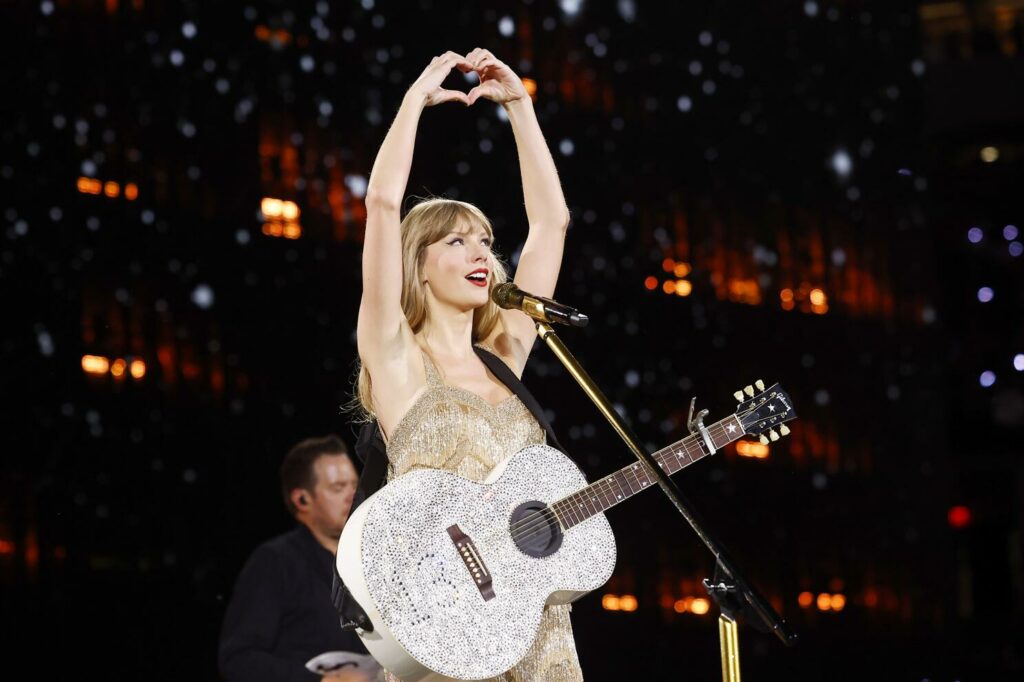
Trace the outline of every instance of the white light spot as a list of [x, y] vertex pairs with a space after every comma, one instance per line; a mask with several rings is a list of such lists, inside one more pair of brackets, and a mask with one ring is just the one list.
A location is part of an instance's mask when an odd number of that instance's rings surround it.
[[688, 68], [690, 74], [694, 76], [700, 75], [703, 71], [703, 67], [701, 62], [697, 60], [694, 60], [689, 63]]
[[837, 149], [831, 158], [830, 164], [835, 173], [842, 178], [848, 177], [852, 171], [852, 160], [848, 152], [843, 149]]
[[236, 242], [241, 245], [245, 245], [249, 243], [251, 239], [251, 235], [248, 231], [243, 229], [236, 230], [235, 236]]
[[677, 99], [677, 108], [682, 112], [687, 112], [691, 111], [692, 107], [692, 101], [690, 97], [685, 95], [681, 96]]
[[1013, 257], [1019, 257], [1024, 251], [1024, 244], [1018, 241], [1014, 241], [1009, 244], [1008, 248], [1009, 254]]
[[48, 16], [52, 14], [55, 8], [54, 3], [50, 0], [44, 0], [40, 5], [40, 11], [44, 16]]
[[917, 77], [923, 76], [926, 70], [926, 65], [923, 59], [917, 58], [912, 61], [910, 67], [913, 74]]
[[626, 23], [632, 23], [636, 18], [636, 5], [634, 0], [618, 0], [617, 7], [620, 15]]
[[498, 30], [502, 36], [509, 37], [513, 35], [515, 28], [515, 24], [512, 18], [508, 15], [501, 17], [498, 23]]
[[1006, 240], [1010, 241], [1016, 239], [1019, 233], [1018, 229], [1014, 224], [1004, 226], [1003, 231], [1003, 235]]
[[184, 63], [184, 54], [179, 50], [172, 50], [169, 56], [171, 62], [174, 66], [179, 67]]
[[1024, 354], [1019, 353], [1014, 356], [1013, 363], [1014, 368], [1018, 371], [1024, 371]]
[[702, 91], [707, 95], [713, 95], [716, 90], [716, 85], [714, 81], [709, 79], [710, 80], [705, 80], [702, 84]]
[[637, 387], [640, 382], [640, 376], [638, 372], [634, 370], [628, 370], [625, 375], [625, 382], [628, 387], [633, 388]]
[[574, 152], [574, 144], [571, 139], [565, 138], [559, 144], [559, 149], [562, 155], [567, 156], [571, 156]]
[[54, 346], [52, 336], [44, 329], [37, 331], [37, 341], [40, 353], [46, 357], [52, 356], [54, 352]]
[[559, 5], [561, 9], [567, 16], [572, 17], [576, 16], [580, 11], [582, 4], [582, 0], [559, 0]]
[[982, 372], [979, 378], [979, 382], [981, 386], [987, 388], [992, 386], [996, 381], [996, 376], [994, 372], [987, 370]]
[[975, 226], [969, 229], [967, 235], [969, 241], [976, 244], [981, 242], [983, 238], [983, 232], [980, 228]]
[[698, 38], [699, 44], [705, 47], [712, 45], [713, 40], [713, 35], [708, 31], [703, 31], [699, 34]]
[[312, 72], [315, 67], [315, 61], [313, 57], [309, 55], [303, 55], [300, 59], [300, 67], [303, 71], [307, 73]]
[[186, 39], [190, 39], [194, 38], [197, 34], [197, 29], [195, 23], [188, 21], [183, 24], [181, 29], [182, 34]]
[[977, 297], [980, 302], [985, 303], [990, 302], [994, 297], [994, 292], [992, 288], [986, 286], [979, 289], [977, 293]]
[[330, 101], [321, 101], [318, 107], [319, 113], [323, 116], [330, 116], [333, 112], [333, 106]]
[[213, 306], [214, 298], [214, 294], [212, 289], [209, 285], [203, 284], [199, 284], [193, 291], [191, 295], [191, 299], [193, 303], [202, 309], [208, 309]]
[[352, 193], [354, 197], [359, 198], [365, 197], [367, 189], [367, 180], [366, 176], [358, 174], [350, 174], [345, 176], [345, 184]]
[[813, 0], [808, 0], [803, 4], [803, 9], [805, 13], [808, 17], [816, 17], [819, 12], [819, 8], [817, 3]]

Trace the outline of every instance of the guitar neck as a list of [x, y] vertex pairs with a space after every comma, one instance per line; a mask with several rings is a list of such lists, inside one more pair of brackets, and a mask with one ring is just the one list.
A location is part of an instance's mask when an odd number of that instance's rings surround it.
[[[645, 464], [638, 462], [627, 466], [550, 505], [565, 530], [622, 502], [632, 496], [656, 484], [658, 478]], [[654, 453], [652, 457], [668, 475], [672, 475], [693, 463], [713, 453], [709, 451], [702, 435], [694, 434]], [[744, 430], [734, 415], [706, 427], [715, 451], [744, 436]]]

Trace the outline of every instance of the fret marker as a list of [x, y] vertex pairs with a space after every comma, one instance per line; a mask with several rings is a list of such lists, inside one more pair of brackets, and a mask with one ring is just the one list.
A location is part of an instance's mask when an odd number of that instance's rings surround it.
[[727, 427], [728, 432], [731, 433], [735, 432], [735, 425], [733, 424], [729, 424]]
[[775, 406], [776, 405], [773, 404], [769, 405], [769, 410], [770, 412], [774, 412], [775, 410]]
[[617, 498], [620, 499], [621, 499], [622, 496], [621, 495], [617, 495]]

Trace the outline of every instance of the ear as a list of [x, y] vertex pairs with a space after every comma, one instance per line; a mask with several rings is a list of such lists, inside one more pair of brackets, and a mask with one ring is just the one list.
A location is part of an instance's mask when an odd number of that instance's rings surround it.
[[309, 493], [303, 489], [297, 488], [291, 491], [290, 497], [291, 501], [295, 508], [301, 511], [307, 510], [310, 504]]

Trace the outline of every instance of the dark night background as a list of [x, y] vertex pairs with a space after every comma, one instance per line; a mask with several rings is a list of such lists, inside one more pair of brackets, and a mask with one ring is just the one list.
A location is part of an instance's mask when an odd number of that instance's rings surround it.
[[[288, 447], [303, 437], [335, 432], [352, 445], [355, 431], [344, 411], [353, 378], [365, 183], [373, 158], [404, 92], [436, 53], [486, 47], [536, 85], [535, 105], [574, 216], [557, 296], [590, 314], [591, 326], [561, 335], [652, 450], [682, 437], [691, 395], [718, 420], [733, 411], [732, 392], [760, 378], [787, 388], [801, 417], [763, 459], [743, 457], [732, 447], [675, 478], [748, 575], [802, 637], [793, 649], [741, 622], [742, 665], [748, 679], [1007, 680], [1024, 674], [1024, 452], [1022, 230], [1024, 226], [1024, 1], [604, 1], [452, 3], [437, 1], [174, 2], [162, 0], [39, 0], [2, 4], [5, 94], [0, 99], [0, 303], [3, 311], [0, 494], [0, 631], [6, 674], [23, 667], [163, 679], [216, 679], [216, 639], [233, 580], [250, 550], [290, 525], [277, 491], [277, 466]], [[716, 679], [720, 674], [715, 613], [675, 612], [714, 569], [708, 552], [658, 492], [608, 512], [620, 547], [615, 577], [573, 607], [577, 645], [587, 679]], [[491, 102], [469, 109], [450, 104], [424, 112], [408, 193], [444, 195], [477, 203], [495, 222], [499, 249], [513, 264], [526, 233], [512, 131]], [[524, 376], [590, 479], [629, 463], [630, 454], [543, 345]], [[286, 224], [260, 213], [264, 198], [294, 201], [301, 215]], [[601, 608], [604, 594], [636, 596], [633, 613]]]

